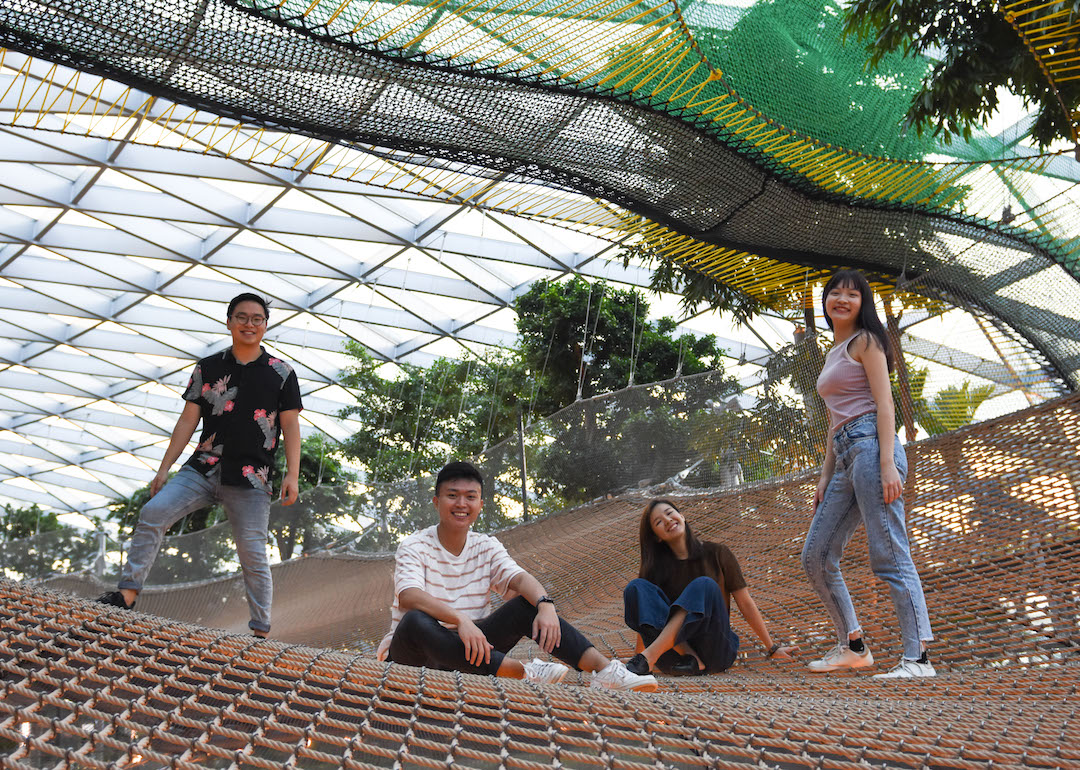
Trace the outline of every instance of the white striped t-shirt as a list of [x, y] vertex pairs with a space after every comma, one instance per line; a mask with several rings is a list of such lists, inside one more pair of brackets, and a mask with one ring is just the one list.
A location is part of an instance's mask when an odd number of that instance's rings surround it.
[[399, 545], [395, 554], [394, 593], [391, 628], [380, 648], [388, 644], [403, 614], [397, 597], [406, 588], [417, 588], [444, 602], [475, 621], [489, 614], [492, 590], [507, 600], [517, 593], [509, 589], [510, 580], [524, 571], [509, 555], [503, 545], [495, 537], [470, 531], [460, 555], [453, 555], [443, 547], [438, 538], [436, 524], [406, 537]]

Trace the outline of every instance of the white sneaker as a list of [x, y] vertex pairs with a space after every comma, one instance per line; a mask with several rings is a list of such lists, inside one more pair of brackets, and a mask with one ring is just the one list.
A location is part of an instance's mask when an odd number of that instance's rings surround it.
[[822, 659], [811, 661], [808, 665], [808, 669], [812, 672], [823, 673], [846, 669], [868, 667], [874, 665], [874, 658], [868, 647], [864, 646], [864, 651], [860, 653], [853, 652], [847, 645], [838, 645], [832, 649]]
[[525, 680], [540, 684], [556, 684], [561, 682], [569, 671], [568, 667], [560, 663], [548, 662], [535, 658], [531, 662], [524, 664], [525, 674]]
[[873, 675], [874, 679], [915, 678], [927, 678], [936, 676], [936, 671], [931, 663], [902, 658], [899, 663], [887, 672]]
[[593, 673], [590, 685], [593, 688], [603, 688], [615, 690], [631, 690], [643, 692], [652, 692], [658, 690], [658, 683], [653, 675], [639, 675], [629, 671], [620, 660], [612, 660], [603, 670]]

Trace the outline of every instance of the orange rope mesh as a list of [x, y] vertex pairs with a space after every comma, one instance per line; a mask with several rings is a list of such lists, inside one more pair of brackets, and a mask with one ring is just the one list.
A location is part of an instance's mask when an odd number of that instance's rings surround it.
[[[281, 565], [276, 572], [275, 635], [288, 640], [358, 648], [362, 655], [252, 639], [148, 615], [110, 610], [52, 590], [0, 581], [0, 682], [0, 739], [10, 747], [4, 767], [505, 767], [655, 768], [660, 767], [907, 768], [1080, 767], [1080, 591], [1076, 578], [1080, 554], [1080, 396], [1074, 395], [908, 447], [913, 476], [905, 491], [914, 555], [923, 577], [936, 639], [931, 648], [938, 679], [880, 682], [861, 674], [810, 675], [802, 664], [834, 643], [833, 631], [802, 573], [798, 556], [808, 521], [814, 473], [702, 495], [657, 488], [647, 492], [674, 497], [702, 535], [731, 545], [774, 636], [804, 645], [803, 662], [770, 662], [735, 612], [744, 652], [732, 671], [711, 677], [663, 678], [657, 695], [595, 691], [578, 685], [547, 686], [376, 663], [369, 654], [388, 624], [391, 558], [310, 557]], [[559, 608], [608, 654], [627, 657], [634, 641], [621, 622], [621, 589], [637, 569], [636, 520], [647, 494], [635, 491], [502, 533], [507, 548], [559, 598]], [[868, 641], [883, 669], [899, 656], [899, 631], [887, 591], [870, 573], [862, 534], [851, 542], [844, 568]], [[234, 580], [143, 594], [139, 607], [206, 623], [225, 622], [215, 606], [232, 602]], [[536, 655], [535, 644], [525, 641], [515, 653]], [[88, 591], [75, 577], [57, 585]]]

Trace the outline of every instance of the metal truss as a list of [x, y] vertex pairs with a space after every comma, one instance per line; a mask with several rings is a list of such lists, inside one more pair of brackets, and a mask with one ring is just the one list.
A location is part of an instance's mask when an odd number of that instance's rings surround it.
[[[249, 288], [270, 298], [273, 312], [265, 346], [296, 364], [304, 397], [303, 426], [339, 440], [364, 428], [336, 415], [354, 399], [339, 383], [346, 341], [356, 342], [382, 361], [425, 364], [441, 356], [468, 357], [515, 341], [512, 302], [536, 280], [575, 274], [638, 287], [648, 285], [650, 270], [621, 262], [617, 241], [476, 208], [466, 198], [424, 195], [423, 184], [389, 186], [386, 175], [416, 173], [400, 165], [354, 175], [321, 173], [326, 155], [311, 151], [311, 141], [237, 125], [235, 141], [273, 148], [273, 164], [223, 156], [218, 144], [199, 144], [200, 127], [217, 126], [218, 116], [193, 112], [191, 120], [147, 141], [145, 123], [176, 109], [176, 105], [100, 78], [79, 74], [70, 99], [39, 104], [32, 125], [18, 119], [36, 97], [30, 89], [55, 80], [57, 66], [6, 51], [0, 75], [0, 501], [89, 515], [144, 485], [156, 470], [180, 407], [191, 362], [225, 346], [224, 305], [237, 293]], [[719, 342], [739, 362], [764, 363], [770, 342], [760, 337], [761, 345], [725, 338]], [[961, 361], [938, 345], [934, 357]]]
[[[270, 298], [272, 310], [265, 346], [296, 364], [305, 403], [303, 426], [341, 440], [364, 427], [336, 416], [354, 397], [338, 384], [345, 341], [354, 341], [383, 361], [425, 364], [441, 356], [467, 357], [515, 340], [511, 303], [536, 280], [574, 274], [637, 286], [648, 285], [649, 270], [623, 265], [613, 242], [475, 208], [463, 201], [445, 201], [308, 172], [316, 161], [297, 155], [271, 166], [226, 158], [215, 152], [177, 151], [166, 136], [155, 146], [71, 129], [94, 109], [49, 112], [34, 128], [14, 126], [13, 69], [30, 69], [44, 82], [53, 66], [6, 51], [0, 79], [0, 188], [0, 501], [89, 514], [148, 482], [162, 457], [192, 362], [228, 344], [223, 325], [226, 302], [247, 288]], [[105, 99], [125, 87], [86, 75], [82, 88]], [[768, 351], [733, 340], [726, 346], [744, 360], [759, 358]], [[141, 107], [134, 98], [115, 112], [117, 122]], [[274, 142], [264, 132], [244, 128], [246, 141]], [[153, 112], [164, 113], [174, 106], [158, 98]]]

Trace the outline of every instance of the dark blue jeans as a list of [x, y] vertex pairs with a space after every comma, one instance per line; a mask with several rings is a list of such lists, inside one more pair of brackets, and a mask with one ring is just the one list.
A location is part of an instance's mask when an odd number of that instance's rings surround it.
[[[674, 608], [682, 608], [687, 613], [675, 643], [688, 643], [700, 657], [705, 666], [704, 674], [724, 671], [732, 665], [738, 652], [739, 638], [731, 629], [729, 611], [720, 588], [714, 579], [703, 576], [693, 580], [673, 602], [658, 586], [642, 578], [632, 580], [624, 591], [624, 620], [630, 628], [642, 635], [643, 639], [653, 639], [667, 623]], [[668, 651], [657, 662], [657, 669], [666, 671], [675, 656]]]
[[[505, 656], [523, 637], [531, 635], [536, 609], [530, 602], [519, 596], [508, 601], [489, 615], [474, 622], [493, 646], [489, 663], [474, 667], [466, 658], [464, 646], [455, 630], [446, 628], [433, 617], [419, 610], [409, 610], [402, 617], [397, 626], [389, 648], [388, 658], [393, 662], [406, 665], [495, 676]], [[560, 617], [561, 641], [551, 654], [574, 668], [578, 668], [578, 663], [587, 649], [593, 646], [578, 630]]]

